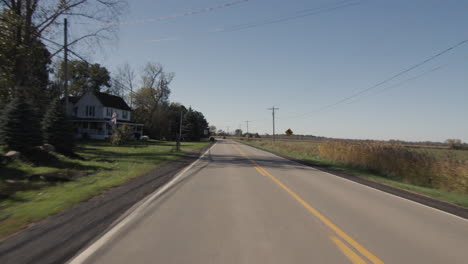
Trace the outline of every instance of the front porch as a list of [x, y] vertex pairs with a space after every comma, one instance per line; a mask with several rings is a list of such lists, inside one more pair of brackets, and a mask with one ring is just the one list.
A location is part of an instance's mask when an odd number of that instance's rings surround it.
[[[75, 133], [75, 137], [81, 139], [91, 139], [104, 140], [110, 137], [114, 132], [114, 127], [111, 125], [109, 120], [81, 120], [72, 120], [74, 128]], [[135, 139], [139, 139], [143, 134], [143, 124], [134, 123], [130, 122], [125, 122], [117, 121], [116, 126], [120, 126], [127, 125], [132, 129], [132, 133]]]

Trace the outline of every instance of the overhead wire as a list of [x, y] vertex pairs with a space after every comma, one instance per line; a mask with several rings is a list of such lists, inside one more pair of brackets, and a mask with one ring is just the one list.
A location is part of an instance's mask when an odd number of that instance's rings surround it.
[[417, 80], [426, 76], [432, 73], [440, 70], [457, 62], [461, 59], [465, 60], [468, 59], [468, 57], [464, 56], [465, 57], [458, 58], [458, 60], [456, 60], [434, 67], [429, 69], [415, 76], [411, 77], [393, 85], [384, 88], [376, 91], [372, 93], [359, 97], [352, 101], [348, 102], [348, 104], [351, 104], [361, 100], [362, 99], [371, 96], [373, 96], [381, 94], [386, 91], [402, 86], [407, 83], [410, 82]]
[[[82, 61], [89, 65], [91, 65], [91, 63], [71, 49], [69, 47], [68, 51], [70, 54]], [[123, 88], [128, 91], [132, 92], [132, 89], [131, 89], [116, 79], [114, 78], [111, 79], [116, 82]], [[56, 42], [52, 40], [42, 37], [40, 38], [59, 47], [63, 47], [63, 45]], [[62, 59], [64, 58], [60, 56], [59, 56], [56, 56]]]
[[179, 40], [202, 36], [213, 34], [222, 33], [226, 33], [244, 30], [267, 25], [272, 24], [281, 23], [289, 21], [330, 12], [345, 8], [362, 4], [363, 1], [355, 0], [345, 0], [323, 5], [316, 7], [299, 10], [289, 14], [267, 18], [260, 21], [255, 21], [212, 30], [200, 33], [190, 34], [184, 36], [178, 37], [168, 37], [159, 39], [145, 40], [145, 42], [155, 42], [170, 41]]
[[173, 19], [181, 17], [190, 16], [205, 13], [212, 12], [217, 10], [226, 8], [245, 3], [251, 0], [238, 0], [236, 1], [230, 2], [222, 4], [197, 9], [177, 14], [173, 15], [145, 19], [139, 20], [135, 20], [118, 22], [102, 23], [89, 23], [79, 22], [74, 24], [97, 24], [105, 26], [118, 25], [140, 24], [145, 23], [152, 23], [167, 20]]
[[[288, 117], [282, 119], [291, 119], [298, 118], [310, 115], [314, 113], [322, 112], [328, 109], [342, 104], [350, 100], [377, 88], [396, 79], [397, 78], [419, 67], [426, 64], [431, 61], [453, 50], [467, 43], [468, 39], [466, 39], [455, 44], [439, 52], [416, 64], [393, 75], [376, 84], [345, 97], [341, 99], [336, 102], [323, 106], [313, 111], [305, 113], [295, 116]], [[428, 72], [429, 73], [438, 69], [435, 69]], [[404, 82], [410, 81], [409, 79]]]
[[337, 6], [323, 7], [302, 10], [295, 12], [298, 15], [291, 15], [274, 18], [269, 19], [256, 23], [244, 24], [233, 26], [229, 28], [224, 29], [215, 31], [216, 32], [231, 32], [243, 30], [257, 27], [272, 24], [280, 23], [298, 19], [306, 17], [320, 14], [330, 12], [348, 7], [360, 5], [363, 2], [359, 1], [351, 1], [342, 1], [332, 4], [334, 5], [338, 4]]

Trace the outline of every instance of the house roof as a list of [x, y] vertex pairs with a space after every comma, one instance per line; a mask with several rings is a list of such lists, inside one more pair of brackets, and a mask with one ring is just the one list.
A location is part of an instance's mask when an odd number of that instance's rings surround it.
[[98, 93], [94, 93], [95, 95], [102, 104], [107, 107], [110, 107], [124, 110], [131, 111], [131, 109], [125, 101], [120, 97], [104, 93], [96, 92]]
[[74, 104], [78, 102], [80, 98], [80, 96], [69, 96], [68, 99], [68, 101]]
[[[79, 100], [82, 97], [78, 96], [68, 96], [68, 101], [73, 104], [76, 104]], [[65, 102], [65, 98], [61, 98], [60, 100], [63, 104]]]

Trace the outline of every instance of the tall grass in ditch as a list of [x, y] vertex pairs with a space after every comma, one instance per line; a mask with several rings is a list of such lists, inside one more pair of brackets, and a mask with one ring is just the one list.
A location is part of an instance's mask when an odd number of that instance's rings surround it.
[[411, 150], [402, 145], [398, 144], [375, 142], [343, 141], [330, 141], [319, 144], [319, 152], [321, 158], [351, 166], [371, 171], [392, 179], [400, 180], [404, 182], [416, 185], [441, 189], [454, 192], [468, 193], [468, 164], [464, 161], [460, 161], [450, 158], [437, 158], [430, 154], [418, 151]]

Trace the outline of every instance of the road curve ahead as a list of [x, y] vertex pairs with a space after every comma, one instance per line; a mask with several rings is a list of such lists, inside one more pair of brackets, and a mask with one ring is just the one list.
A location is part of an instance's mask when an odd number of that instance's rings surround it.
[[329, 174], [235, 142], [223, 140], [214, 145], [198, 162], [177, 177], [156, 195], [148, 198], [135, 210], [101, 238], [71, 261], [72, 264], [81, 263], [135, 264], [140, 263], [224, 263], [385, 263], [468, 263], [468, 221], [463, 219]]

